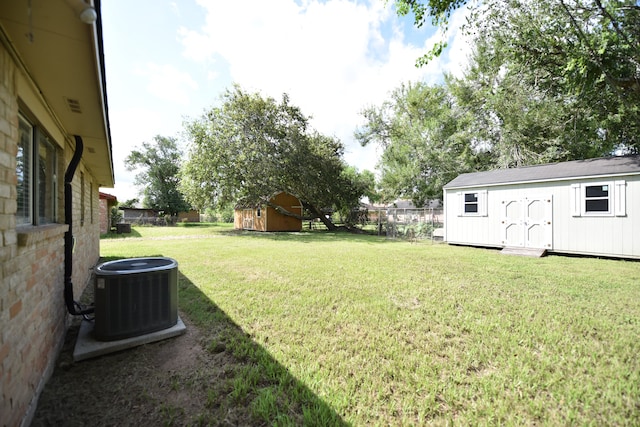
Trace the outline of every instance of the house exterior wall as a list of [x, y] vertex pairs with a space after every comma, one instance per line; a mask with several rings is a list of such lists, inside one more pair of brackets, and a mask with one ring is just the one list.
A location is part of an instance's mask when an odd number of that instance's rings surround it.
[[[45, 114], [46, 108], [33, 100], [39, 99], [26, 89], [30, 87], [27, 76], [21, 73], [4, 46], [0, 43], [0, 326], [0, 425], [13, 426], [28, 422], [30, 413], [34, 411], [38, 395], [52, 372], [55, 361], [64, 339], [68, 318], [63, 296], [64, 282], [64, 234], [69, 226], [64, 224], [64, 183], [59, 182], [57, 193], [57, 213], [58, 223], [41, 226], [16, 227], [17, 199], [16, 157], [18, 150], [18, 108], [27, 108], [57, 144], [58, 156], [58, 176], [61, 181], [66, 167], [72, 156], [72, 150], [61, 129], [52, 125], [53, 119]], [[79, 295], [89, 281], [90, 269], [97, 261], [99, 256], [98, 191], [89, 172], [81, 164], [73, 180], [74, 201], [73, 206], [73, 232], [76, 238], [72, 281], [75, 294]], [[80, 184], [80, 171], [84, 173], [85, 203], [81, 206]], [[81, 224], [81, 208], [84, 208], [84, 224]]]
[[107, 199], [101, 198], [99, 200], [99, 206], [100, 228], [100, 233], [105, 234], [109, 232], [110, 228], [111, 217], [110, 212], [110, 207]]
[[[445, 239], [448, 243], [492, 247], [501, 247], [508, 246], [504, 241], [504, 223], [505, 215], [503, 201], [540, 196], [552, 202], [551, 221], [551, 247], [546, 249], [550, 252], [569, 253], [602, 256], [640, 258], [640, 175], [635, 175], [611, 177], [595, 177], [551, 182], [462, 188], [462, 189], [444, 189], [445, 215]], [[586, 184], [612, 183], [616, 181], [624, 181], [625, 210], [624, 215], [593, 216], [581, 214], [576, 215], [574, 211], [575, 198], [574, 185]], [[460, 195], [475, 191], [486, 191], [486, 215], [470, 216], [461, 215]]]

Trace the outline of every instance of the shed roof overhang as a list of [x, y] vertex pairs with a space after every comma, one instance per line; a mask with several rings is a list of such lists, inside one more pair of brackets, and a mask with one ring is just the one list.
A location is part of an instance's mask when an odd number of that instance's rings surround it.
[[[0, 43], [4, 44], [41, 99], [56, 125], [66, 138], [76, 135], [80, 136], [84, 143], [83, 163], [96, 178], [99, 186], [114, 187], [114, 176], [106, 90], [100, 0], [48, 0], [44, 1], [13, 0], [0, 2]], [[84, 23], [79, 15], [88, 8], [93, 8], [97, 14], [95, 23]]]

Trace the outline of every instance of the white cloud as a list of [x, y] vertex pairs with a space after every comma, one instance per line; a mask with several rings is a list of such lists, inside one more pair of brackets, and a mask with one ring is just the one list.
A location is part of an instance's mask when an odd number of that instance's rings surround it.
[[467, 69], [472, 51], [473, 45], [472, 41], [473, 37], [463, 31], [462, 27], [471, 13], [469, 6], [464, 6], [455, 12], [450, 19], [450, 28], [447, 36], [447, 40], [449, 44], [449, 48], [446, 53], [448, 60], [443, 67], [443, 71], [450, 73], [456, 77], [460, 78]]
[[[321, 1], [309, 0], [300, 5], [292, 0], [265, 1], [257, 0], [243, 2], [242, 13], [238, 13], [237, 5], [229, 2], [199, 0], [199, 4], [206, 10], [206, 23], [202, 29], [181, 29], [179, 34], [183, 44], [185, 57], [214, 65], [222, 60], [226, 62], [232, 80], [248, 90], [259, 90], [264, 94], [278, 98], [284, 91], [308, 115], [313, 116], [313, 124], [319, 131], [339, 137], [351, 151], [362, 151], [353, 140], [353, 132], [361, 120], [359, 113], [365, 106], [379, 104], [401, 83], [410, 80], [423, 80], [433, 83], [441, 79], [443, 66], [441, 59], [419, 69], [414, 67], [415, 60], [427, 49], [423, 45], [415, 46], [406, 41], [396, 22], [397, 18], [383, 2], [377, 0], [367, 3], [338, 0]], [[367, 151], [366, 164], [357, 164], [361, 168], [373, 168], [371, 150]], [[396, 27], [386, 39], [383, 35], [382, 29], [384, 25]]]
[[119, 1], [105, 5], [107, 19], [105, 33], [110, 97], [109, 102], [118, 198], [123, 200], [136, 196], [132, 184], [134, 174], [124, 169], [123, 162], [133, 147], [158, 135], [177, 136], [181, 129], [183, 116], [195, 117], [217, 100], [223, 89], [236, 82], [246, 89], [279, 99], [283, 92], [289, 93], [292, 102], [313, 118], [312, 125], [321, 132], [341, 139], [346, 146], [345, 161], [360, 168], [373, 170], [380, 150], [373, 146], [363, 148], [353, 139], [353, 131], [364, 121], [359, 113], [364, 107], [381, 104], [403, 82], [421, 80], [431, 84], [442, 81], [443, 72], [454, 72], [463, 68], [469, 47], [458, 27], [466, 16], [466, 11], [456, 11], [452, 17], [448, 36], [449, 48], [442, 57], [419, 69], [414, 66], [415, 60], [430, 48], [435, 36], [433, 29], [425, 28], [410, 32], [406, 21], [402, 22], [384, 1], [322, 0], [245, 0], [241, 2], [214, 0], [171, 1], [155, 10], [159, 19], [151, 22], [134, 37], [121, 37], [122, 16], [130, 16], [129, 7], [139, 8], [143, 12], [144, 6], [126, 3], [127, 13], [123, 14]]
[[181, 71], [172, 65], [167, 64], [161, 65], [149, 62], [143, 66], [135, 69], [134, 73], [147, 79], [146, 89], [149, 93], [158, 98], [166, 101], [178, 103], [182, 105], [189, 105], [189, 92], [198, 88], [198, 84], [187, 72]]

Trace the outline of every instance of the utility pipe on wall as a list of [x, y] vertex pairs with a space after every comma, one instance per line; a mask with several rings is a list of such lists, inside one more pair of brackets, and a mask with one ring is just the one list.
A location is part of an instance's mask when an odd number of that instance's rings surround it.
[[72, 277], [73, 263], [73, 249], [74, 245], [73, 228], [73, 203], [72, 183], [75, 172], [80, 162], [83, 152], [83, 142], [80, 136], [74, 135], [76, 144], [75, 151], [71, 161], [67, 168], [65, 175], [64, 193], [65, 213], [65, 222], [68, 226], [68, 230], [65, 233], [65, 246], [64, 244], [65, 254], [64, 297], [68, 312], [73, 315], [83, 315], [95, 312], [93, 308], [81, 309], [78, 303], [74, 301]]

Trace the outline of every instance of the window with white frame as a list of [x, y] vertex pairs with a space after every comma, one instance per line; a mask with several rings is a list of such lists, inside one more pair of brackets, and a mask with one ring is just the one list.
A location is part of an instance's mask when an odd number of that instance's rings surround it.
[[478, 193], [465, 193], [464, 196], [464, 213], [467, 214], [473, 214], [473, 213], [477, 214], [478, 212]]
[[56, 222], [57, 216], [57, 154], [54, 146], [42, 131], [27, 120], [23, 115], [19, 115], [19, 139], [16, 159], [17, 191], [17, 210], [16, 217], [17, 225], [38, 225]]
[[459, 216], [487, 216], [487, 190], [476, 190], [478, 191], [462, 192], [458, 193], [460, 204]]
[[608, 184], [603, 184], [599, 185], [584, 185], [584, 207], [585, 213], [610, 213], [610, 200], [611, 196], [610, 187]]
[[572, 204], [573, 216], [626, 216], [626, 182], [621, 179], [616, 181], [611, 181], [575, 184], [572, 185]]

